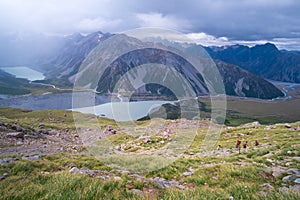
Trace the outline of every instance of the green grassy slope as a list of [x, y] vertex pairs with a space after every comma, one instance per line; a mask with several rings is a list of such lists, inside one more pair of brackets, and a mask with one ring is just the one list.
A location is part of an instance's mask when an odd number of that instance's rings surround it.
[[[203, 126], [199, 128], [199, 132], [194, 141], [183, 156], [170, 165], [160, 170], [138, 174], [147, 181], [141, 181], [132, 177], [130, 173], [120, 173], [111, 169], [87, 152], [75, 153], [61, 153], [46, 155], [42, 155], [40, 159], [35, 161], [21, 160], [0, 165], [0, 175], [7, 172], [7, 177], [0, 181], [0, 199], [229, 199], [230, 195], [236, 199], [300, 199], [300, 193], [287, 189], [285, 193], [282, 188], [291, 188], [297, 185], [293, 181], [285, 182], [281, 179], [287, 175], [287, 170], [276, 177], [272, 176], [272, 169], [277, 167], [282, 169], [299, 168], [300, 164], [300, 131], [295, 129], [300, 126], [300, 122], [294, 123], [289, 126], [282, 124], [278, 124], [271, 126], [249, 124], [235, 127], [225, 127], [220, 138], [214, 146], [221, 145], [221, 151], [200, 151], [200, 146], [204, 137], [208, 122], [203, 122]], [[25, 127], [29, 125], [34, 127], [43, 122], [46, 126], [58, 130], [68, 128], [74, 129], [71, 112], [59, 111], [38, 111], [30, 112], [18, 109], [1, 109], [0, 110], [0, 120], [9, 123], [16, 123]], [[103, 170], [103, 174], [110, 174], [110, 178], [104, 180], [98, 177], [92, 177], [85, 174], [73, 174], [68, 171], [73, 167]], [[149, 180], [156, 177], [160, 177], [169, 181], [174, 180], [179, 182], [184, 188], [162, 188]], [[133, 143], [137, 141], [134, 137], [123, 138], [121, 132], [110, 137], [115, 143], [122, 144], [131, 139]], [[239, 154], [235, 146], [236, 139], [249, 142], [249, 149]], [[100, 126], [109, 125], [117, 127], [111, 120], [99, 119]], [[60, 119], [65, 114], [64, 122], [58, 120], [54, 123], [49, 120], [49, 112], [52, 118]], [[193, 173], [187, 176], [183, 174], [192, 167]], [[258, 147], [253, 146], [256, 139], [261, 143]], [[86, 120], [90, 119], [92, 115], [81, 115]], [[269, 189], [261, 185], [267, 183], [273, 187]], [[159, 143], [153, 142], [152, 146], [159, 149]], [[134, 193], [132, 189], [136, 189], [143, 192], [140, 194]], [[17, 154], [12, 156], [20, 159], [22, 155]], [[2, 130], [0, 134], [5, 134]]]

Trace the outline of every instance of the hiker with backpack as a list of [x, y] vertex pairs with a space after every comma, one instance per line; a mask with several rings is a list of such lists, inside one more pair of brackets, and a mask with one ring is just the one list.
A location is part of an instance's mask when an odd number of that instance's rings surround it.
[[238, 150], [240, 155], [240, 148], [241, 150], [240, 144], [241, 146], [241, 141], [239, 140], [238, 139], [236, 143], [236, 147]]
[[247, 151], [248, 143], [246, 140], [243, 144], [243, 149], [244, 147], [245, 151]]

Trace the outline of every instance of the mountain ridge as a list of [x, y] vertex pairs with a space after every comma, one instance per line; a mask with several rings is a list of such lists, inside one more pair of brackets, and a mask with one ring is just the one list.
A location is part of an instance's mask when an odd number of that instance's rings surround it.
[[228, 63], [236, 65], [253, 73], [261, 77], [268, 79], [279, 81], [296, 83], [300, 83], [300, 53], [293, 51], [280, 51], [275, 45], [270, 43], [268, 43], [261, 45], [255, 45], [254, 47], [250, 47], [242, 45], [235, 45], [223, 47], [204, 47], [213, 59], [218, 59]]

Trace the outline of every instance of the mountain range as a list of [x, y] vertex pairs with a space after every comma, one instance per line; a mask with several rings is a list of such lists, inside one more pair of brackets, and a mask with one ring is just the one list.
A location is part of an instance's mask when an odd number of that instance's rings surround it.
[[[226, 92], [229, 95], [245, 97], [252, 97], [264, 99], [271, 99], [285, 95], [280, 90], [264, 79], [300, 83], [300, 52], [279, 50], [272, 44], [268, 43], [263, 45], [258, 45], [251, 47], [241, 45], [237, 45], [218, 47], [203, 47], [214, 60], [223, 80]], [[46, 79], [39, 82], [67, 85], [71, 85], [78, 72], [79, 68], [89, 54], [100, 46], [102, 42], [114, 35], [109, 33], [103, 33], [99, 31], [85, 36], [78, 33], [65, 37], [51, 37], [51, 39], [44, 39], [42, 44], [48, 45], [49, 41], [54, 41], [48, 52], [43, 51], [35, 56], [31, 56], [31, 60], [27, 62], [45, 74]], [[136, 52], [136, 55], [127, 56], [127, 60], [122, 59], [122, 61], [127, 67], [120, 66], [119, 74], [115, 74], [107, 72], [109, 76], [105, 80], [100, 78], [99, 82], [102, 86], [95, 86], [99, 92], [110, 92], [114, 82], [107, 81], [126, 73], [126, 69], [133, 68], [141, 64], [149, 63], [155, 61], [155, 59], [151, 61], [148, 55], [150, 51], [143, 52]], [[207, 87], [199, 75], [198, 83], [193, 86], [198, 95], [207, 94]], [[161, 90], [171, 93], [164, 88], [152, 85], [151, 87], [148, 86], [144, 92], [155, 94]], [[193, 51], [198, 51], [202, 46], [194, 44], [190, 44], [184, 47], [186, 52]], [[188, 69], [182, 74], [191, 81], [195, 83], [197, 77], [191, 77], [192, 72]], [[182, 70], [179, 60], [173, 56], [168, 58], [178, 65], [177, 69]], [[144, 59], [143, 63], [134, 62], [130, 63], [130, 60], [137, 60], [142, 55]], [[163, 52], [156, 52], [156, 61], [162, 58]]]
[[278, 50], [276, 46], [270, 43], [267, 43], [263, 45], [258, 45], [251, 47], [241, 45], [237, 45], [220, 47], [207, 47], [206, 49], [207, 51], [213, 59], [219, 59], [225, 62], [233, 64], [245, 69], [261, 77], [268, 79], [279, 81], [296, 83], [300, 83], [300, 52], [294, 51], [282, 51]]
[[[62, 52], [48, 63], [42, 65], [44, 69], [48, 68], [46, 75], [49, 79], [67, 79], [72, 82], [81, 64], [87, 56], [89, 52], [93, 51], [95, 54], [101, 54], [101, 52], [96, 53], [98, 44], [111, 36], [111, 34], [104, 34], [100, 32], [97, 32], [84, 37], [80, 35], [69, 37], [69, 43], [59, 52]], [[235, 65], [220, 60], [215, 60], [216, 65], [219, 70], [224, 82], [225, 89], [227, 94], [236, 96], [247, 97], [251, 97], [265, 99], [270, 99], [283, 96], [283, 93], [273, 85], [261, 78]], [[115, 83], [113, 80], [125, 73], [129, 69], [142, 64], [161, 61], [165, 52], [155, 52], [155, 55], [153, 59], [153, 51], [145, 50], [142, 52], [136, 52], [129, 55], [118, 64], [119, 69], [113, 71], [118, 72], [114, 74], [106, 71], [106, 77], [99, 80], [99, 84], [97, 87], [97, 91], [104, 93], [111, 91]], [[198, 84], [194, 85], [194, 89], [198, 95], [208, 94], [207, 87], [203, 82], [198, 80]], [[173, 56], [169, 56], [167, 61], [166, 59], [160, 64], [170, 62], [174, 65], [178, 65], [177, 69], [182, 70], [186, 68], [179, 68], [183, 65], [180, 61]], [[152, 85], [152, 87], [148, 86], [145, 92], [155, 94], [161, 90], [167, 91], [166, 88], [159, 87]], [[195, 74], [195, 72], [188, 70], [182, 74], [189, 75], [185, 77], [190, 79], [190, 81], [197, 82], [196, 77], [191, 77], [191, 74]], [[187, 52], [192, 48], [196, 49], [200, 47], [195, 47], [186, 48]], [[142, 41], [133, 40], [137, 43]], [[144, 61], [140, 61], [142, 57]], [[196, 88], [198, 85], [198, 91]], [[199, 88], [203, 88], [200, 91]], [[155, 87], [156, 93], [154, 90]]]

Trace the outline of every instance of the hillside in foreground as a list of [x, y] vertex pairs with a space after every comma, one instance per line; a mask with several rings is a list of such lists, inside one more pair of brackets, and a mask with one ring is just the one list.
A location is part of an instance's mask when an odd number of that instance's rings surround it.
[[[143, 199], [300, 199], [300, 193], [300, 164], [300, 122], [287, 124], [261, 125], [255, 122], [235, 127], [224, 126], [222, 133], [213, 150], [207, 151], [200, 151], [201, 144], [210, 121], [199, 121], [199, 128], [198, 133], [190, 147], [186, 150], [180, 158], [170, 165], [157, 171], [136, 173], [123, 170], [114, 170], [92, 156], [82, 144], [81, 137], [76, 131], [73, 122], [72, 113], [68, 111], [35, 111], [5, 108], [0, 108], [0, 188], [1, 199]], [[145, 152], [158, 149], [175, 139], [176, 120], [167, 120], [164, 131], [148, 138], [141, 138], [127, 135], [119, 129], [113, 121], [101, 118], [99, 122], [100, 127], [106, 128], [107, 137], [118, 151], [130, 153], [139, 152]], [[240, 155], [235, 147], [236, 140], [248, 141], [249, 146], [246, 150], [242, 148]], [[91, 115], [81, 115], [82, 119], [86, 120], [86, 127], [81, 128], [93, 132], [95, 125], [90, 123]], [[196, 123], [194, 121], [185, 120], [186, 125]], [[259, 140], [259, 146], [254, 145], [255, 140]], [[221, 149], [215, 150], [219, 144]]]

